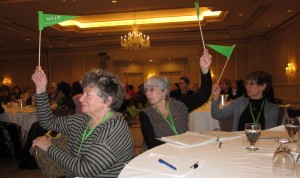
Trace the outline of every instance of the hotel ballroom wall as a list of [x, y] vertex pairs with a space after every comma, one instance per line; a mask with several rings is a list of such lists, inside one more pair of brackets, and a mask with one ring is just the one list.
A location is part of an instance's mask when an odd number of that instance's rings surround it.
[[[79, 80], [84, 73], [92, 68], [99, 68], [99, 64], [100, 58], [98, 52], [106, 52], [110, 57], [107, 63], [107, 70], [111, 71], [119, 75], [120, 79], [124, 82], [127, 80], [129, 84], [133, 84], [135, 88], [145, 80], [150, 75], [165, 75], [169, 77], [172, 83], [177, 82], [179, 77], [184, 75], [190, 78], [192, 84], [199, 83], [199, 58], [202, 53], [202, 42], [196, 44], [161, 46], [154, 46], [145, 51], [125, 51], [120, 48], [108, 49], [92, 49], [44, 50], [42, 53], [41, 65], [45, 70], [48, 76], [50, 82], [58, 82], [63, 80], [71, 83], [74, 81]], [[299, 18], [285, 24], [263, 37], [244, 40], [242, 41], [207, 41], [206, 43], [225, 45], [237, 45], [229, 61], [222, 77], [233, 80], [245, 78], [247, 73], [254, 70], [265, 70], [273, 75], [273, 81], [275, 96], [282, 99], [286, 103], [300, 103], [300, 77], [299, 73], [300, 53], [300, 20]], [[37, 51], [15, 51], [15, 52], [0, 53], [0, 80], [7, 76], [11, 78], [14, 85], [33, 88], [33, 84], [30, 77], [37, 63]], [[210, 50], [213, 58], [211, 69], [214, 82], [218, 79], [226, 60], [224, 56]], [[296, 70], [287, 75], [286, 70], [288, 63], [295, 63]], [[149, 62], [150, 58], [154, 62]]]

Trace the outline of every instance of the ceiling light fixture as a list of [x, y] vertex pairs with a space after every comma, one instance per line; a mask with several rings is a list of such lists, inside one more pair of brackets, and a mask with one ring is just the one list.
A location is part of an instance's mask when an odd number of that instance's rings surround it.
[[[70, 26], [76, 26], [81, 29], [88, 28], [94, 28], [114, 26], [123, 26], [130, 25], [134, 23], [141, 25], [148, 24], [174, 23], [178, 23], [193, 22], [197, 21], [197, 17], [195, 14], [195, 8], [183, 8], [185, 9], [168, 10], [146, 11], [136, 13], [142, 18], [132, 20], [127, 18], [133, 13], [131, 12], [126, 13], [110, 14], [106, 14], [86, 16], [82, 16], [73, 20], [68, 20], [58, 24], [65, 27]], [[206, 17], [210, 17], [205, 20], [208, 22], [216, 22], [221, 21], [227, 13], [224, 11], [213, 11], [205, 7], [201, 7], [200, 13], [200, 20], [202, 20]], [[184, 12], [177, 13], [181, 11]], [[144, 15], [149, 14], [151, 15]]]
[[[150, 40], [149, 36], [144, 35], [140, 32], [138, 30], [138, 25], [137, 25], [134, 20], [134, 23], [132, 27], [132, 31], [127, 34], [129, 35], [121, 36], [121, 46], [126, 50], [131, 50], [148, 49], [150, 46]], [[134, 15], [134, 19], [135, 21], [135, 17]]]

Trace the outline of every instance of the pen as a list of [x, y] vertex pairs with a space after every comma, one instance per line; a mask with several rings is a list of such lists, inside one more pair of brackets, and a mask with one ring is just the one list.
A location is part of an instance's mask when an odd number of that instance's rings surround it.
[[194, 168], [194, 169], [198, 168], [198, 160], [197, 162], [190, 167], [190, 168]]
[[220, 140], [219, 146], [219, 150], [221, 150], [221, 148], [222, 142]]
[[158, 161], [163, 164], [169, 167], [174, 170], [177, 170], [176, 167], [175, 167], [167, 162], [161, 159], [158, 160]]

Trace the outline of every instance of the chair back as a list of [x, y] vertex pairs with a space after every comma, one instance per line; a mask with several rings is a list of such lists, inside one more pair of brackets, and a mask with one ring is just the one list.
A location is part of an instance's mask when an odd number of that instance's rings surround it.
[[[34, 156], [37, 163], [42, 173], [44, 178], [54, 178], [63, 177], [65, 176], [64, 172], [64, 168], [62, 167], [55, 161], [50, 157], [48, 156], [46, 152], [45, 152], [39, 148], [35, 148], [34, 152]], [[52, 136], [52, 140], [53, 144], [54, 144], [65, 150], [67, 149], [68, 137], [64, 135], [60, 134], [56, 134], [59, 136], [53, 137]]]

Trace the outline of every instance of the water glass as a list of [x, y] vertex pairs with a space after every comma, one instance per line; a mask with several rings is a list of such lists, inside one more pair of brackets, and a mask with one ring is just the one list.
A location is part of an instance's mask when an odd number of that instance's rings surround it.
[[292, 117], [288, 118], [285, 121], [285, 128], [289, 136], [289, 142], [295, 142], [298, 140], [295, 138], [298, 132], [299, 126], [299, 122], [298, 118]]
[[280, 145], [275, 152], [273, 156], [272, 165], [273, 173], [283, 176], [290, 176], [294, 175], [295, 169], [295, 161], [293, 155], [292, 155], [290, 150], [288, 147], [288, 142], [290, 142], [286, 139], [284, 138], [279, 140], [280, 144]]
[[245, 126], [245, 133], [250, 144], [250, 146], [245, 148], [248, 149], [250, 151], [256, 151], [260, 149], [256, 147], [255, 148], [255, 144], [259, 137], [260, 136], [261, 126], [259, 123], [246, 123]]

